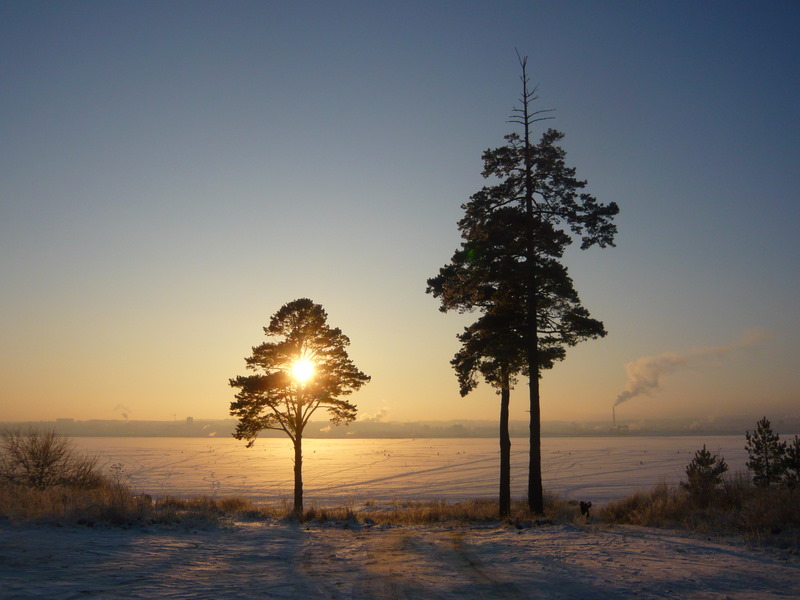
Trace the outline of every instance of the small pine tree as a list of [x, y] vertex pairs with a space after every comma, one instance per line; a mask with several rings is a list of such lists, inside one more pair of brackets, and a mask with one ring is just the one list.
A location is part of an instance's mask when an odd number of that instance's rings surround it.
[[784, 461], [785, 469], [784, 479], [787, 486], [793, 489], [800, 487], [800, 438], [796, 435], [791, 443], [787, 447]]
[[695, 456], [686, 468], [687, 481], [680, 484], [689, 491], [692, 497], [704, 504], [708, 502], [715, 488], [722, 483], [722, 475], [728, 471], [728, 466], [723, 458], [708, 451], [704, 443], [703, 448], [695, 452]]
[[780, 442], [779, 435], [772, 431], [770, 421], [765, 417], [758, 421], [756, 431], [752, 434], [747, 430], [746, 435], [747, 443], [745, 447], [749, 455], [747, 466], [753, 473], [753, 483], [758, 487], [769, 487], [780, 482], [783, 478], [786, 471], [784, 458], [786, 451], [786, 442]]

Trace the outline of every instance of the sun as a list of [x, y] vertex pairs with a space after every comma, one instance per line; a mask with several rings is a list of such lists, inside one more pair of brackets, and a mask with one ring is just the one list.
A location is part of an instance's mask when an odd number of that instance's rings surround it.
[[292, 374], [295, 380], [301, 383], [304, 383], [310, 379], [314, 372], [314, 365], [310, 360], [302, 359], [293, 363], [292, 368]]

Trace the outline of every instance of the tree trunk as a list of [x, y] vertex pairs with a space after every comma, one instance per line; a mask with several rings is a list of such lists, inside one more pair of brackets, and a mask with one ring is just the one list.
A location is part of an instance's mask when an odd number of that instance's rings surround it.
[[303, 493], [302, 470], [302, 436], [298, 433], [294, 440], [294, 449], [295, 453], [294, 462], [294, 504], [293, 509], [298, 518], [302, 516], [303, 510]]
[[540, 369], [538, 351], [538, 313], [537, 282], [535, 259], [535, 254], [532, 250], [527, 257], [528, 265], [528, 286], [526, 307], [527, 327], [527, 358], [529, 377], [529, 401], [530, 409], [529, 440], [530, 444], [529, 453], [528, 505], [531, 512], [535, 514], [543, 514], [543, 501], [541, 457], [540, 394], [540, 382], [539, 377]]
[[501, 519], [510, 516], [511, 497], [510, 490], [510, 460], [511, 442], [509, 432], [509, 417], [510, 387], [508, 374], [504, 372], [501, 390], [500, 431], [500, 475], [499, 498], [499, 515]]
[[543, 514], [543, 499], [541, 466], [539, 373], [540, 369], [538, 351], [538, 309], [537, 252], [535, 243], [534, 224], [536, 218], [533, 207], [534, 189], [534, 169], [530, 137], [531, 117], [529, 110], [530, 95], [527, 86], [526, 61], [523, 61], [523, 89], [524, 161], [525, 178], [524, 185], [524, 200], [526, 216], [526, 284], [527, 356], [529, 383], [530, 423], [529, 478], [528, 485], [528, 500], [529, 510], [535, 514]]
[[541, 461], [541, 437], [539, 391], [538, 364], [536, 370], [530, 378], [530, 436], [528, 498], [529, 510], [535, 514], [544, 514]]

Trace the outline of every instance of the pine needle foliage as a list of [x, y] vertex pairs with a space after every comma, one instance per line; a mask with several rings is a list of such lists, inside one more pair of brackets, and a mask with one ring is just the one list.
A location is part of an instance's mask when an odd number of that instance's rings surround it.
[[800, 438], [796, 435], [792, 441], [787, 445], [784, 462], [785, 470], [784, 479], [787, 486], [793, 489], [800, 488]]
[[747, 442], [745, 448], [750, 456], [746, 464], [748, 469], [753, 472], [753, 483], [758, 487], [768, 487], [779, 484], [784, 477], [785, 470], [784, 458], [786, 451], [786, 443], [780, 441], [779, 435], [773, 432], [770, 421], [765, 417], [757, 422], [756, 430], [752, 434], [747, 430], [746, 435]]
[[682, 487], [688, 490], [692, 498], [701, 505], [707, 505], [714, 491], [723, 484], [723, 474], [729, 470], [724, 458], [710, 452], [704, 444], [702, 449], [696, 451], [693, 459], [686, 467], [687, 481], [681, 483]]

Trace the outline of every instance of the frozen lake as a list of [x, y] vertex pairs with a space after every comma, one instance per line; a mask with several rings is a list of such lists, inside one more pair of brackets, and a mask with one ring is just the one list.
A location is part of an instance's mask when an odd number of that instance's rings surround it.
[[[304, 439], [304, 486], [306, 505], [354, 502], [440, 499], [449, 501], [497, 497], [499, 461], [498, 441], [490, 438], [461, 439]], [[135, 490], [155, 496], [241, 496], [256, 501], [278, 502], [291, 499], [293, 488], [293, 450], [289, 438], [260, 439], [248, 450], [242, 441], [219, 438], [72, 438], [78, 448], [99, 456], [105, 468], [120, 463], [126, 480]], [[744, 435], [659, 437], [616, 436], [602, 437], [550, 437], [541, 439], [544, 487], [567, 498], [605, 502], [625, 496], [638, 489], [650, 487], [662, 481], [677, 483], [684, 475], [685, 466], [703, 444], [724, 457], [732, 472], [745, 469]], [[512, 496], [524, 499], [527, 487], [527, 439], [512, 439]]]

